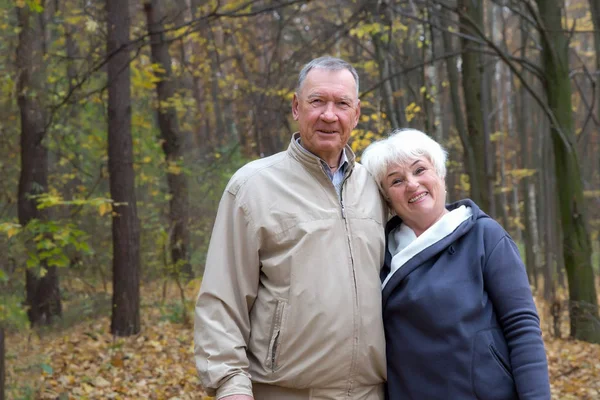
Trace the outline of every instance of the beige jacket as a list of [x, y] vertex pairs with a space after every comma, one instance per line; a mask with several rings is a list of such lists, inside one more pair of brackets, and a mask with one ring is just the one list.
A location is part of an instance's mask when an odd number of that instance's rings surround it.
[[382, 385], [386, 378], [385, 349], [382, 319], [379, 271], [384, 259], [384, 227], [386, 212], [376, 184], [363, 166], [355, 164], [353, 151], [346, 147], [349, 162], [340, 199], [318, 158], [304, 151], [295, 140], [295, 134], [287, 151], [249, 163], [238, 171], [228, 183], [220, 203], [209, 248], [205, 272], [195, 311], [195, 358], [202, 382], [209, 394], [219, 398], [233, 394], [252, 394], [252, 382], [255, 386], [255, 399], [326, 399], [379, 400], [383, 398]]

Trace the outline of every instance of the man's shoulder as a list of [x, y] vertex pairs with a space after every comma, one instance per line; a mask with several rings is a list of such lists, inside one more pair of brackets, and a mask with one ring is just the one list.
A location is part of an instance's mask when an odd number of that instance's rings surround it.
[[373, 178], [369, 171], [359, 162], [355, 162], [354, 165], [354, 172], [363, 175], [371, 177], [373, 180]]
[[357, 181], [364, 185], [368, 185], [369, 187], [373, 188], [378, 191], [378, 187], [376, 182], [374, 178], [368, 170], [363, 165], [355, 161], [352, 174]]
[[248, 162], [234, 173], [227, 185], [226, 190], [235, 195], [239, 192], [240, 189], [251, 182], [261, 178], [267, 174], [272, 174], [273, 172], [285, 167], [282, 165], [288, 157], [286, 150], [273, 155]]

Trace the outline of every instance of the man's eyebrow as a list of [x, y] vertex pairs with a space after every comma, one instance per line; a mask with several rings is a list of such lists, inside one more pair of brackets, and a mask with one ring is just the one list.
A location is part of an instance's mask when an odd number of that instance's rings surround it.
[[[324, 97], [323, 96], [323, 94], [319, 92], [315, 92], [308, 95], [307, 94], [307, 99], [318, 98]], [[341, 96], [337, 99], [339, 100], [351, 102], [354, 100], [352, 97], [343, 95], [345, 96]]]

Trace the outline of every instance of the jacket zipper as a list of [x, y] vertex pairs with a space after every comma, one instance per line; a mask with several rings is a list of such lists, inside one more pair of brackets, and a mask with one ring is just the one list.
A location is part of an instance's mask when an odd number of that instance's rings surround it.
[[279, 330], [276, 335], [274, 339], [274, 342], [272, 347], [271, 360], [271, 369], [274, 374], [275, 371], [275, 363], [277, 350], [279, 337], [280, 333], [280, 330]]
[[347, 396], [350, 400], [353, 387], [352, 377], [356, 368], [358, 345], [358, 337], [357, 339], [358, 332], [356, 314], [358, 311], [358, 292], [355, 268], [348, 223], [346, 216], [345, 207], [343, 199], [343, 191], [349, 175], [343, 180], [340, 191], [340, 201], [342, 217], [343, 218], [346, 232], [346, 237], [350, 256], [352, 272], [353, 284], [355, 299], [355, 304], [353, 312], [353, 346], [351, 364], [349, 374]]

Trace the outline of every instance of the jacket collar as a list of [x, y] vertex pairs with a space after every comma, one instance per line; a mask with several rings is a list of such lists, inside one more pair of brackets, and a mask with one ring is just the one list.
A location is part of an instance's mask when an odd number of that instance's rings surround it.
[[[472, 215], [457, 228], [454, 233], [444, 238], [433, 245], [426, 251], [419, 253], [393, 275], [389, 280], [382, 292], [382, 299], [384, 305], [396, 286], [407, 276], [430, 258], [449, 248], [457, 239], [467, 233], [472, 227], [477, 219], [484, 218], [489, 218], [471, 199], [464, 199], [454, 203], [446, 205], [446, 209], [451, 211], [463, 205], [471, 208]], [[389, 246], [388, 235], [393, 229], [403, 222], [397, 215], [387, 223], [385, 231], [386, 237], [386, 246], [384, 266], [382, 267], [380, 275], [382, 282], [385, 280], [391, 269], [392, 256], [389, 250]]]
[[[288, 154], [303, 165], [308, 169], [315, 172], [319, 171], [324, 172], [324, 168], [319, 157], [303, 149], [298, 142], [300, 135], [298, 131], [292, 135], [290, 144], [288, 148]], [[349, 145], [346, 145], [344, 149], [348, 162], [344, 175], [348, 176], [354, 168], [356, 156]]]

